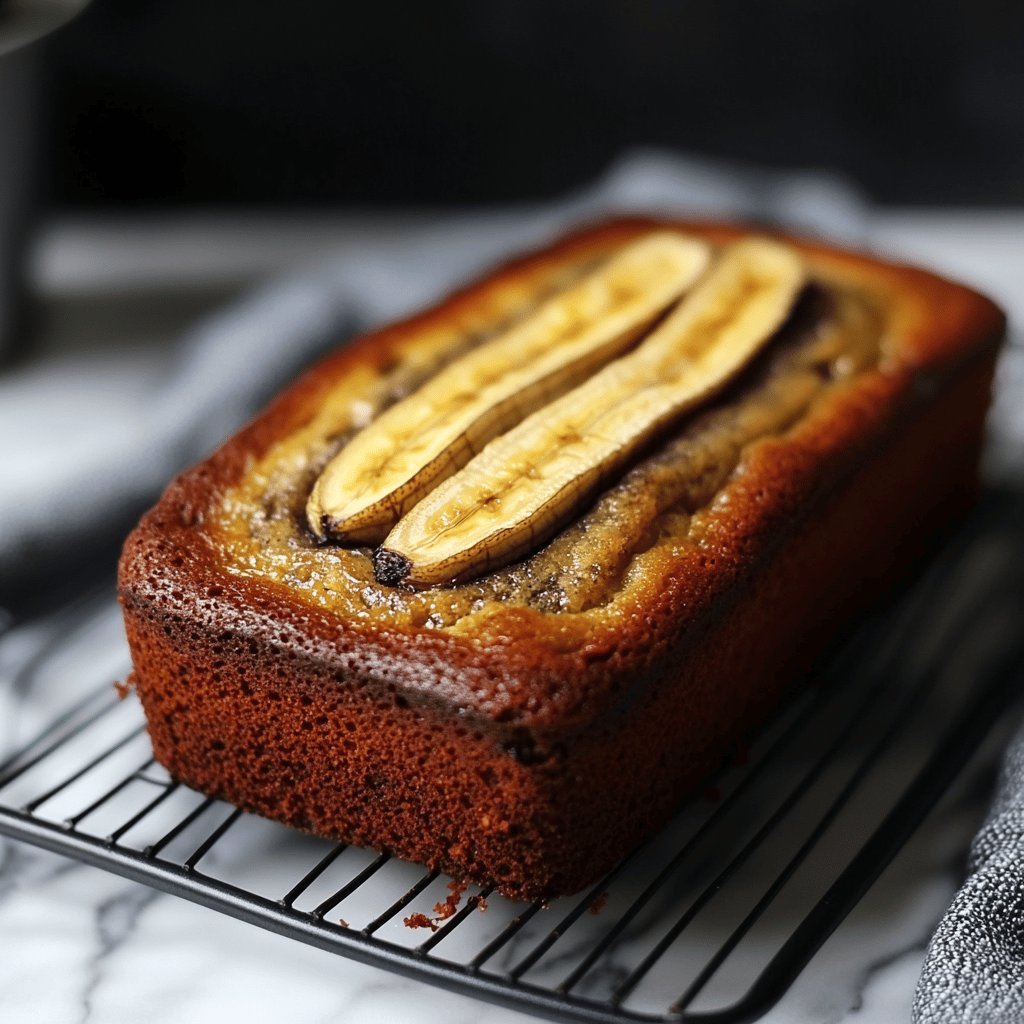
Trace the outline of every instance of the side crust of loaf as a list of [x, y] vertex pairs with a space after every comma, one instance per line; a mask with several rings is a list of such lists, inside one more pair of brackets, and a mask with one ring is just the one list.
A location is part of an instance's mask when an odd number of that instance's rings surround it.
[[[179, 477], [127, 541], [121, 564], [120, 591], [138, 688], [157, 759], [186, 784], [302, 829], [391, 852], [527, 898], [577, 891], [661, 825], [678, 801], [717, 767], [731, 746], [765, 718], [858, 610], [879, 597], [970, 503], [1002, 317], [987, 299], [923, 272], [795, 241], [810, 256], [885, 297], [891, 345], [886, 363], [829, 396], [785, 435], [752, 445], [706, 519], [700, 546], [675, 564], [657, 567], [628, 612], [585, 635], [531, 609], [492, 609], [480, 634], [472, 637], [346, 621], [272, 583], [225, 571], [208, 527], [223, 496], [272, 444], [306, 422], [334, 382], [355, 369], [379, 371], [392, 360], [404, 334], [478, 300], [481, 286], [471, 287], [425, 315], [363, 339], [321, 363], [208, 460]], [[543, 261], [651, 227], [651, 222], [621, 221], [595, 228], [491, 276], [489, 282], [513, 281]], [[680, 225], [717, 242], [739, 237], [739, 228]]]

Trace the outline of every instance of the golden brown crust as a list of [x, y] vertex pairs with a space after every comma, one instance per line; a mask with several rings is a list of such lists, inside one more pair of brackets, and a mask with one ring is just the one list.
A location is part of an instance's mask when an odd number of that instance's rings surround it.
[[[383, 848], [530, 896], [576, 889], [663, 820], [676, 799], [711, 769], [727, 745], [775, 705], [793, 673], [821, 649], [852, 609], [880, 591], [914, 549], [962, 508], [969, 495], [1002, 315], [986, 298], [924, 272], [790, 238], [817, 270], [871, 294], [885, 314], [882, 363], [823, 395], [791, 429], [750, 446], [716, 498], [693, 523], [687, 549], [652, 548], [623, 600], [606, 613], [559, 616], [528, 607], [486, 606], [451, 631], [344, 618], [280, 585], [227, 570], [214, 540], [221, 503], [271, 447], [309, 422], [339, 381], [358, 373], [380, 374], [403, 355], [410, 338], [473, 318], [498, 289], [515, 288], [563, 261], [607, 249], [663, 222], [623, 220], [590, 229], [509, 266], [418, 317], [368, 336], [322, 361], [212, 457], [178, 478], [126, 542], [119, 579], [138, 683], [158, 758], [183, 780], [302, 827]], [[672, 225], [720, 244], [748, 233], [731, 225]]]

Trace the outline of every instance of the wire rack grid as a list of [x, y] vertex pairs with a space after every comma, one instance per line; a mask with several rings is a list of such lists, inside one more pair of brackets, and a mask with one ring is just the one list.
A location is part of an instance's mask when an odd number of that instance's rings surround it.
[[[74, 857], [326, 950], [554, 1019], [599, 1022], [648, 1021], [751, 1022], [773, 1005], [918, 826], [1019, 689], [1024, 645], [1014, 610], [1022, 575], [1017, 525], [1024, 503], [1004, 496], [990, 499], [913, 589], [854, 636], [743, 757], [724, 769], [701, 799], [688, 800], [668, 827], [585, 893], [550, 903], [516, 903], [476, 887], [465, 891], [438, 873], [380, 854], [305, 836], [186, 789], [152, 761], [138, 704], [94, 685], [39, 726], [0, 766], [0, 832]], [[11, 629], [0, 650], [18, 633], [24, 653], [8, 681], [10, 694], [67, 693], [67, 672], [84, 685], [94, 671], [110, 680], [110, 664], [85, 661], [75, 645], [116, 626], [116, 609], [93, 595], [38, 622]]]

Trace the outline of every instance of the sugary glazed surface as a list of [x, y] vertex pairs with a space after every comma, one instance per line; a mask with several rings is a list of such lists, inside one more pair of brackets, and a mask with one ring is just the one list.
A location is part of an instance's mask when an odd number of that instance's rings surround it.
[[599, 497], [595, 504], [549, 543], [524, 560], [471, 582], [414, 593], [375, 583], [369, 548], [319, 544], [307, 528], [303, 511], [308, 493], [324, 465], [360, 427], [451, 359], [522, 317], [555, 289], [581, 276], [623, 244], [617, 238], [553, 263], [515, 289], [494, 289], [479, 302], [472, 320], [443, 332], [430, 325], [407, 332], [397, 364], [380, 377], [357, 373], [338, 382], [307, 423], [273, 445], [226, 495], [209, 526], [220, 560], [230, 572], [284, 586], [299, 599], [352, 620], [476, 636], [492, 608], [526, 608], [557, 619], [561, 635], [585, 638], [617, 619], [664, 566], [699, 553], [705, 520], [715, 507], [728, 502], [726, 488], [752, 444], [785, 434], [827, 396], [892, 357], [886, 352], [884, 299], [824, 265], [812, 267], [812, 283], [783, 331], [742, 378], [708, 408], [684, 420]]

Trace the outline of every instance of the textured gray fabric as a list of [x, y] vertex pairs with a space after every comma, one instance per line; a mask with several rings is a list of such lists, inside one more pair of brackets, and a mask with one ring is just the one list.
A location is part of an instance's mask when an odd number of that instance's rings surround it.
[[409, 313], [499, 259], [542, 242], [569, 226], [618, 210], [740, 218], [787, 224], [800, 230], [852, 242], [861, 241], [867, 218], [863, 205], [849, 188], [826, 175], [769, 173], [651, 153], [639, 153], [623, 159], [592, 187], [556, 203], [456, 216], [398, 231], [387, 228], [360, 246], [359, 253], [262, 288], [199, 326], [179, 343], [175, 367], [132, 415], [101, 394], [89, 415], [115, 417], [110, 443], [84, 451], [43, 430], [26, 430], [24, 409], [0, 403], [0, 465], [12, 466], [15, 457], [34, 471], [0, 485], [0, 578], [43, 564], [50, 555], [88, 541], [99, 524], [122, 521], [126, 510], [136, 515], [176, 471], [205, 453], [231, 433], [282, 384], [317, 355], [356, 330]]
[[[65, 538], [83, 544], [102, 522], [151, 500], [173, 473], [233, 432], [273, 391], [316, 355], [358, 330], [417, 308], [506, 254], [541, 242], [566, 226], [619, 210], [716, 217], [731, 216], [777, 222], [839, 241], [864, 242], [868, 215], [855, 194], [826, 176], [772, 174], [648, 153], [626, 158], [593, 187], [560, 203], [454, 217], [442, 223], [384, 234], [352, 257], [262, 288], [199, 326], [179, 343], [174, 368], [113, 443], [83, 460], [65, 461], [49, 439], [26, 436], [16, 411], [0, 408], [0, 466], [14, 449], [39, 467], [39, 475], [20, 488], [0, 486], [0, 577], [34, 562], [53, 547], [53, 522], [37, 513], [40, 507], [65, 510], [60, 523]], [[936, 933], [919, 987], [914, 1015], [921, 1024], [1024, 1022], [1024, 731], [1008, 753], [999, 798], [971, 853], [970, 875]], [[1019, 469], [1019, 451], [1003, 453]], [[1018, 347], [1011, 368], [1023, 366]], [[1008, 411], [1020, 422], [1018, 401]]]
[[972, 844], [967, 877], [931, 941], [915, 999], [914, 1019], [917, 1024], [1020, 1024], [1024, 1019], [1024, 730], [1019, 731], [1004, 758], [997, 795], [989, 817]]

